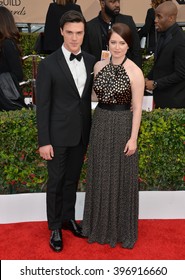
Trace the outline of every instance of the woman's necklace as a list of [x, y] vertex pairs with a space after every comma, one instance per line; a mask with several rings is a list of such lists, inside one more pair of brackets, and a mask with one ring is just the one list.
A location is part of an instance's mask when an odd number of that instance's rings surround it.
[[113, 67], [114, 71], [116, 77], [117, 76], [119, 71], [126, 60], [128, 58], [125, 56], [122, 62], [120, 63], [122, 64], [118, 64], [116, 65], [112, 63], [112, 55], [110, 58], [110, 63], [114, 68]]

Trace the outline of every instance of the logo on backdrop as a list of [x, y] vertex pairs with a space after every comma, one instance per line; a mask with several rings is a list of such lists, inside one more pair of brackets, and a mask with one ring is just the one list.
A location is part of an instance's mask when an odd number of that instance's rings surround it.
[[13, 16], [20, 15], [24, 15], [22, 16], [26, 15], [26, 10], [24, 5], [22, 8], [21, 3], [22, 5], [22, 0], [3, 0], [5, 1], [0, 1], [0, 5], [7, 6], [7, 7], [11, 12]]
[[9, 6], [7, 5], [12, 6], [19, 6], [20, 5], [22, 0], [3, 0], [5, 1], [0, 1], [0, 5]]

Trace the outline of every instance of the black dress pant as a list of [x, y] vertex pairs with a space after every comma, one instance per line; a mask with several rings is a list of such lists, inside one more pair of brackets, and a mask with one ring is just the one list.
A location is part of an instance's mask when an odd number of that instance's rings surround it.
[[82, 144], [82, 140], [78, 145], [74, 147], [54, 147], [54, 158], [47, 162], [48, 171], [47, 194], [47, 212], [48, 226], [50, 230], [61, 229], [63, 221], [73, 219], [75, 219], [75, 213], [76, 193], [79, 179], [86, 149], [87, 147]]

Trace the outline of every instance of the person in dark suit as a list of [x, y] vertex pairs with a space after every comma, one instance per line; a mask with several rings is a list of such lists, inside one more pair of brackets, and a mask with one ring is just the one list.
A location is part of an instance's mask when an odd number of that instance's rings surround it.
[[57, 0], [53, 3], [50, 3], [46, 16], [45, 26], [44, 31], [44, 52], [47, 53], [51, 53], [56, 50], [61, 46], [63, 42], [63, 38], [60, 33], [60, 19], [62, 15], [66, 12], [70, 10], [75, 10], [81, 12], [81, 8], [79, 5], [75, 4], [77, 2], [73, 0]]
[[89, 139], [91, 123], [91, 95], [93, 76], [93, 67], [96, 59], [91, 55], [81, 50], [81, 45], [83, 40], [85, 27], [85, 20], [82, 14], [76, 11], [68, 11], [62, 17], [60, 21], [61, 34], [64, 40], [63, 46], [47, 57], [39, 64], [38, 70], [38, 74], [36, 82], [37, 96], [36, 100], [37, 108], [38, 138], [40, 156], [47, 161], [48, 172], [47, 195], [47, 210], [48, 226], [51, 231], [50, 244], [51, 248], [55, 251], [61, 251], [63, 246], [61, 229], [69, 229], [76, 237], [82, 237], [81, 227], [75, 220], [75, 212], [76, 192], [84, 157]]
[[95, 56], [97, 61], [101, 60], [102, 56], [102, 50], [108, 50], [108, 31], [114, 23], [122, 23], [127, 24], [130, 28], [132, 32], [133, 40], [133, 44], [129, 49], [127, 53], [127, 57], [134, 61], [140, 68], [142, 63], [141, 53], [140, 42], [136, 26], [131, 16], [127, 15], [120, 14], [120, 0], [114, 0], [116, 1], [108, 0], [100, 0], [101, 10], [98, 16], [87, 22], [87, 30], [84, 41], [83, 48], [87, 51]]
[[146, 37], [146, 50], [148, 54], [153, 53], [155, 52], [155, 48], [157, 41], [157, 32], [155, 28], [155, 22], [154, 24], [155, 16], [155, 10], [157, 7], [157, 6], [166, 1], [172, 1], [170, 0], [151, 0], [151, 8], [147, 10], [147, 14], [145, 19], [145, 23], [142, 27], [138, 32], [141, 41], [142, 37]]
[[175, 4], [171, 1], [166, 1], [158, 6], [155, 11], [155, 23], [156, 29], [160, 34], [157, 46], [156, 45], [155, 59], [154, 64], [150, 72], [147, 76], [146, 81], [146, 90], [153, 90], [153, 94], [154, 98], [155, 108], [185, 108], [185, 34], [176, 22], [177, 14], [177, 8]]
[[145, 23], [142, 27], [138, 32], [141, 41], [142, 37], [146, 37], [146, 49], [147, 53], [154, 53], [155, 49], [155, 47], [157, 40], [156, 36], [157, 34], [155, 28], [154, 20], [155, 18], [155, 11], [153, 7], [147, 10], [147, 14], [145, 19]]

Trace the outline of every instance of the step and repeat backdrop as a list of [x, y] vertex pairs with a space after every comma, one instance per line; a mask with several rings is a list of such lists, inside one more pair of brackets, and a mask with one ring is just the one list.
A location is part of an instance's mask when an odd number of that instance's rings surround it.
[[[11, 11], [14, 16], [17, 23], [35, 23], [44, 24], [46, 15], [49, 4], [54, 1], [48, 0], [39, 0], [41, 1], [35, 0], [0, 0], [0, 5], [4, 5]], [[147, 10], [150, 6], [151, 0], [120, 0], [121, 12], [127, 14], [132, 15], [136, 24], [143, 24], [144, 22]], [[100, 9], [99, 0], [77, 0], [77, 4], [81, 6], [83, 13], [87, 20], [91, 19], [97, 15]], [[185, 22], [185, 0], [172, 0], [177, 6], [179, 11], [178, 14], [178, 22]]]

